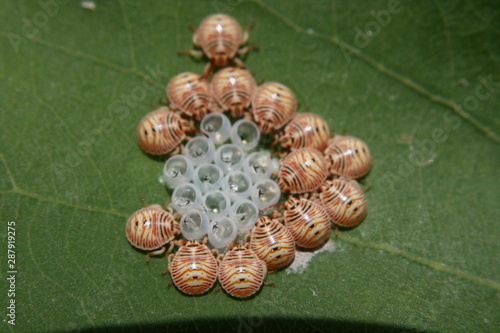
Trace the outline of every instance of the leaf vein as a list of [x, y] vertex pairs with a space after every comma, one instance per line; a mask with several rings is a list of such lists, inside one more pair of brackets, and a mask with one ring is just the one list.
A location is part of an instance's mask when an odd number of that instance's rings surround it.
[[289, 19], [272, 8], [261, 0], [252, 0], [252, 1], [284, 23], [296, 32], [327, 41], [337, 46], [346, 50], [361, 60], [375, 68], [380, 72], [393, 79], [430, 100], [434, 102], [442, 105], [451, 110], [485, 135], [490, 139], [496, 142], [500, 143], [500, 135], [476, 119], [470, 114], [462, 109], [456, 102], [449, 100], [430, 91], [420, 84], [415, 81], [400, 74], [390, 69], [368, 56], [364, 54], [358, 49], [342, 41], [338, 38], [305, 29], [294, 23]]
[[500, 283], [495, 281], [477, 276], [463, 271], [449, 266], [443, 263], [424, 258], [405, 251], [397, 248], [388, 244], [367, 242], [352, 237], [341, 235], [339, 239], [353, 244], [359, 246], [387, 252], [393, 255], [402, 257], [411, 261], [428, 267], [436, 271], [447, 273], [468, 281], [492, 288], [500, 291]]
[[452, 88], [455, 88], [455, 68], [454, 57], [452, 48], [451, 37], [449, 29], [448, 21], [447, 21], [445, 13], [442, 7], [442, 5], [440, 1], [435, 1], [435, 4], [437, 8], [438, 12], [443, 24], [444, 33], [446, 41], [447, 48], [449, 61], [450, 61], [449, 67], [450, 75], [451, 76], [450, 80], [452, 84]]
[[[67, 48], [47, 41], [42, 39], [26, 36], [27, 39], [31, 41], [55, 50], [57, 50], [75, 57], [87, 60], [95, 63], [102, 66], [107, 67], [118, 72], [131, 73], [139, 77], [149, 83], [156, 86], [161, 89], [165, 89], [164, 85], [154, 80], [150, 76], [143, 72], [135, 68], [129, 68], [119, 65], [113, 63], [100, 58]], [[0, 32], [0, 36], [8, 38], [8, 33], [4, 32]]]
[[121, 9], [122, 16], [124, 23], [125, 28], [126, 30], [129, 47], [130, 57], [133, 71], [137, 69], [137, 65], [135, 47], [133, 41], [132, 33], [132, 28], [127, 16], [123, 0], [119, 0], [119, 5]]
[[55, 198], [50, 197], [46, 197], [41, 195], [17, 188], [10, 190], [6, 190], [0, 191], [0, 194], [16, 194], [27, 197], [35, 199], [41, 202], [47, 202], [59, 205], [61, 205], [81, 210], [93, 212], [108, 214], [127, 218], [131, 215], [112, 209], [107, 209], [103, 208], [77, 204]]
[[18, 187], [16, 183], [12, 173], [8, 164], [3, 153], [0, 152], [0, 158], [5, 167], [9, 180], [12, 186], [12, 187], [11, 191], [15, 191], [18, 190]]

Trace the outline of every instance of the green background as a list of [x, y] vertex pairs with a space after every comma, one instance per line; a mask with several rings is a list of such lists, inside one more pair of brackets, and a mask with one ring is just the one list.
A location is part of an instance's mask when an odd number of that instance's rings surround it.
[[[174, 332], [183, 329], [198, 332], [230, 331], [241, 332], [264, 331], [282, 332], [292, 328], [310, 331], [493, 332], [500, 328], [499, 279], [499, 166], [500, 14], [498, 1], [401, 1], [396, 14], [378, 16], [383, 26], [375, 20], [376, 13], [389, 13], [390, 1], [97, 1], [97, 11], [82, 10], [79, 0], [44, 9], [38, 1], [2, 1], [0, 6], [0, 74], [1, 146], [0, 159], [1, 267], [2, 331], [75, 331], [107, 328], [143, 330], [164, 327]], [[205, 16], [218, 10], [232, 15], [244, 26], [255, 23], [249, 42], [260, 47], [244, 60], [258, 80], [283, 82], [294, 90], [302, 108], [322, 115], [337, 134], [346, 131], [367, 141], [374, 157], [374, 166], [365, 183], [369, 186], [369, 215], [358, 228], [341, 232], [334, 252], [317, 254], [304, 274], [275, 274], [268, 277], [276, 286], [266, 287], [252, 300], [237, 301], [220, 292], [192, 298], [165, 287], [171, 279], [159, 276], [167, 261], [159, 256], [146, 267], [144, 254], [133, 249], [126, 240], [124, 229], [128, 216], [141, 206], [141, 196], [151, 203], [163, 203], [167, 198], [165, 189], [157, 182], [163, 163], [142, 153], [136, 144], [135, 129], [139, 119], [159, 103], [169, 78], [183, 71], [202, 72], [205, 62], [177, 55], [177, 51], [192, 48], [190, 24], [197, 26]], [[7, 324], [7, 224], [10, 219], [16, 221], [16, 327]]]

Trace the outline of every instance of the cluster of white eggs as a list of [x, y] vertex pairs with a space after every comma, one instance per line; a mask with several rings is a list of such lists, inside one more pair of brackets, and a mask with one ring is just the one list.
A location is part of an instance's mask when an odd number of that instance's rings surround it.
[[252, 228], [259, 216], [260, 211], [278, 202], [281, 194], [279, 186], [270, 176], [279, 170], [279, 160], [273, 159], [268, 151], [255, 151], [260, 139], [260, 130], [253, 121], [243, 119], [237, 120], [232, 126], [229, 118], [221, 113], [212, 113], [204, 117], [200, 124], [200, 131], [206, 135], [191, 138], [185, 146], [183, 154], [171, 156], [166, 162], [159, 180], [172, 190], [170, 206], [179, 214], [181, 232], [186, 240], [195, 240], [207, 235], [210, 243], [214, 248], [224, 248], [235, 240], [237, 236]]

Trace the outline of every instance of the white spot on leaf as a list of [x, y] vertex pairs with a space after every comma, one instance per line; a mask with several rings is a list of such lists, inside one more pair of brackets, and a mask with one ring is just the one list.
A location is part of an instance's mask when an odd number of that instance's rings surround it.
[[303, 273], [309, 265], [310, 262], [314, 256], [320, 253], [325, 252], [334, 252], [336, 249], [336, 245], [334, 241], [330, 239], [325, 245], [316, 251], [312, 252], [308, 252], [296, 251], [295, 258], [291, 265], [285, 270], [288, 274], [292, 274]]

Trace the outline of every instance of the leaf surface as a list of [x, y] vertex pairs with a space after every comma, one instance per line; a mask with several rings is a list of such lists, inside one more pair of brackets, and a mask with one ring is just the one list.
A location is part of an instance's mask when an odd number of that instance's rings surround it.
[[[81, 8], [79, 2], [2, 2], [0, 13], [0, 79], [1, 112], [0, 191], [2, 276], [7, 276], [8, 221], [15, 220], [16, 281], [15, 285], [16, 327], [7, 324], [7, 299], [2, 297], [3, 331], [46, 331], [97, 330], [107, 328], [144, 330], [166, 327], [176, 332], [186, 328], [198, 332], [229, 331], [285, 331], [292, 328], [313, 331], [359, 331], [494, 332], [500, 325], [500, 291], [498, 222], [500, 142], [499, 93], [499, 10], [496, 1], [441, 1], [433, 2], [393, 1], [177, 1], [145, 2], [140, 1], [98, 1], [95, 12]], [[136, 123], [165, 96], [164, 88], [171, 77], [186, 70], [201, 73], [205, 63], [176, 53], [193, 47], [188, 24], [197, 25], [207, 15], [221, 10], [235, 17], [243, 27], [255, 22], [249, 42], [261, 48], [247, 55], [244, 61], [258, 80], [281, 82], [294, 89], [302, 109], [322, 115], [337, 134], [345, 131], [366, 141], [374, 157], [374, 167], [366, 180], [369, 215], [358, 228], [340, 232], [335, 251], [317, 254], [303, 274], [275, 274], [268, 277], [275, 287], [264, 287], [258, 296], [248, 301], [236, 301], [219, 292], [200, 297], [185, 297], [173, 288], [167, 288], [170, 278], [159, 275], [166, 267], [165, 258], [155, 258], [146, 266], [144, 254], [130, 247], [124, 233], [127, 217], [140, 207], [141, 196], [151, 203], [164, 203], [168, 194], [157, 181], [163, 163], [142, 153], [135, 142]], [[5, 296], [11, 285], [2, 277], [0, 292]]]

